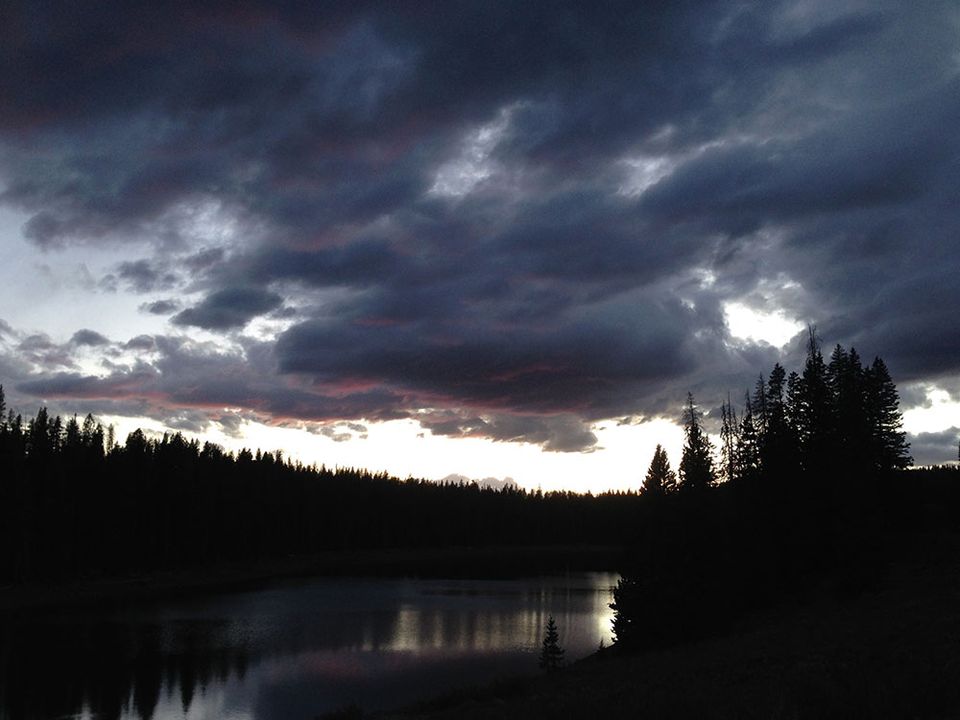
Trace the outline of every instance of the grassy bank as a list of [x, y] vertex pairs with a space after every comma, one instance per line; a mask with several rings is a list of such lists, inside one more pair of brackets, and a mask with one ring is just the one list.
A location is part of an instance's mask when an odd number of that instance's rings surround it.
[[853, 596], [829, 584], [811, 591], [805, 599], [748, 617], [722, 635], [669, 649], [625, 656], [606, 650], [554, 674], [528, 680], [506, 681], [422, 704], [391, 716], [460, 720], [479, 718], [947, 718], [960, 717], [960, 535], [940, 534], [921, 537], [899, 552], [879, 584]]

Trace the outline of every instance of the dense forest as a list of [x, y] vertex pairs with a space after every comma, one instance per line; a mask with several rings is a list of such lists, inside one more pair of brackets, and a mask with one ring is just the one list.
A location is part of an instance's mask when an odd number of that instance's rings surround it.
[[636, 510], [637, 493], [609, 493], [597, 496], [558, 492], [531, 492], [509, 487], [495, 491], [469, 483], [443, 484], [420, 480], [403, 480], [349, 468], [306, 467], [277, 453], [243, 450], [235, 455], [214, 444], [190, 440], [178, 433], [151, 439], [138, 429], [119, 445], [91, 415], [84, 419], [51, 417], [43, 407], [28, 421], [10, 411], [0, 423], [0, 583], [91, 578], [317, 553], [324, 550], [509, 545], [620, 544]]
[[900, 541], [908, 534], [954, 529], [960, 517], [960, 471], [951, 467], [905, 470], [912, 462], [902, 423], [897, 390], [882, 358], [865, 367], [856, 352], [837, 345], [827, 362], [815, 333], [811, 328], [804, 368], [788, 374], [779, 363], [747, 393], [739, 413], [729, 399], [720, 407], [720, 447], [715, 449], [705, 430], [703, 417], [690, 394], [684, 414], [685, 442], [677, 473], [672, 470], [666, 452], [658, 445], [644, 481], [636, 528], [614, 597], [616, 645], [626, 649], [664, 645], [712, 631], [753, 608], [829, 587], [842, 592], [864, 590], [877, 580]]

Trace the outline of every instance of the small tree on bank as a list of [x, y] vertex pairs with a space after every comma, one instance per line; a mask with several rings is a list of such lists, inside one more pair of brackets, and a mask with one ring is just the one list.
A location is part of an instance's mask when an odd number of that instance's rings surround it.
[[672, 470], [665, 450], [658, 443], [641, 489], [641, 495], [648, 497], [661, 497], [676, 491], [676, 475]]
[[553, 616], [549, 617], [539, 659], [539, 667], [549, 672], [558, 669], [563, 663], [564, 650], [559, 643], [559, 634]]

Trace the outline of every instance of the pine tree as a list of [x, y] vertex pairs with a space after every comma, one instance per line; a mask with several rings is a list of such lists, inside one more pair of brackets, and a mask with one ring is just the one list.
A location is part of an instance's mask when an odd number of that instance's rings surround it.
[[753, 420], [757, 435], [762, 457], [767, 440], [768, 420], [768, 414], [766, 384], [762, 376], [759, 376], [756, 382], [753, 397]]
[[909, 444], [906, 440], [906, 434], [902, 429], [902, 417], [899, 407], [899, 398], [898, 393], [884, 362], [880, 357], [876, 357], [865, 379], [866, 389], [866, 412], [870, 429], [873, 465], [877, 470], [884, 471], [908, 467], [912, 462], [912, 458], [909, 454]]
[[738, 468], [738, 456], [737, 447], [739, 443], [739, 427], [735, 411], [728, 396], [727, 400], [721, 407], [721, 471], [724, 481], [728, 482], [733, 480], [740, 474]]
[[841, 390], [840, 385], [844, 377], [849, 357], [845, 349], [838, 343], [831, 354], [830, 361], [827, 366], [826, 377], [826, 381], [829, 388], [834, 397], [838, 396]]
[[797, 425], [796, 429], [800, 452], [801, 466], [808, 471], [821, 472], [827, 469], [832, 459], [832, 451], [835, 441], [835, 424], [833, 416], [833, 406], [830, 389], [828, 385], [828, 371], [824, 361], [815, 329], [811, 326], [809, 330], [809, 337], [806, 361], [797, 392], [796, 421]]
[[539, 659], [539, 667], [549, 672], [558, 669], [563, 663], [564, 650], [559, 643], [559, 634], [553, 616], [549, 615], [548, 621]]
[[768, 419], [771, 424], [775, 424], [784, 422], [785, 412], [785, 384], [787, 375], [785, 369], [777, 362], [771, 372], [766, 387], [766, 391]]
[[648, 497], [661, 497], [676, 491], [676, 475], [672, 470], [665, 450], [658, 443], [641, 489], [641, 495]]
[[28, 437], [28, 455], [34, 458], [39, 458], [48, 454], [50, 449], [50, 423], [46, 407], [41, 407], [38, 411], [36, 417], [29, 421], [27, 433]]
[[739, 439], [737, 447], [737, 454], [738, 478], [751, 481], [759, 476], [760, 468], [759, 445], [757, 433], [753, 420], [750, 394], [746, 391], [745, 400], [745, 408], [740, 424]]
[[795, 463], [793, 437], [788, 421], [786, 377], [786, 370], [777, 362], [771, 372], [765, 388], [766, 398], [767, 430], [761, 450], [761, 463], [767, 476], [777, 479], [789, 473]]
[[87, 414], [82, 424], [81, 435], [83, 445], [88, 448], [93, 448], [96, 442], [96, 420], [91, 414]]
[[48, 425], [49, 441], [49, 447], [54, 452], [59, 452], [62, 447], [63, 437], [63, 423], [61, 418], [59, 415], [54, 417], [53, 421]]
[[64, 437], [64, 448], [74, 453], [81, 447], [81, 438], [80, 427], [76, 415], [74, 415], [66, 422]]
[[866, 397], [865, 376], [858, 354], [854, 348], [848, 352], [838, 344], [834, 350], [827, 368], [828, 385], [830, 389], [835, 421], [835, 446], [837, 453], [835, 461], [846, 474], [860, 475], [872, 469], [869, 459], [870, 433], [866, 409]]
[[694, 402], [692, 394], [688, 393], [687, 407], [684, 412], [685, 434], [685, 444], [679, 470], [680, 479], [679, 488], [690, 491], [701, 491], [712, 485], [714, 480], [712, 445], [702, 426], [701, 415]]

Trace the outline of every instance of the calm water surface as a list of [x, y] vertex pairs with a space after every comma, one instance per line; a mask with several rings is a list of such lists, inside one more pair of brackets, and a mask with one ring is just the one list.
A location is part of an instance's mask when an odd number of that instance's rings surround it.
[[265, 589], [137, 605], [128, 609], [65, 611], [0, 619], [0, 718], [53, 718], [235, 720], [313, 719], [316, 715], [354, 703], [366, 709], [385, 708], [423, 699], [457, 687], [512, 674], [534, 672], [547, 615], [554, 614], [568, 659], [583, 657], [610, 640], [610, 591], [618, 576], [606, 572], [506, 580], [327, 579], [278, 585]]

